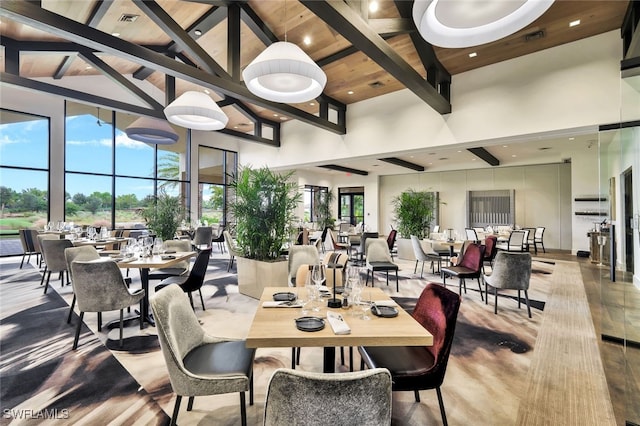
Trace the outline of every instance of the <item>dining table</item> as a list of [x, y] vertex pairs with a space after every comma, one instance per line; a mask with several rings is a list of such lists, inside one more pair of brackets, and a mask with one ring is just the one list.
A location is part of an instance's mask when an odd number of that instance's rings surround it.
[[[380, 288], [367, 288], [363, 290], [366, 302], [378, 303], [382, 306], [395, 305], [398, 315], [394, 317], [381, 317], [368, 313], [369, 319], [362, 319], [357, 304], [348, 309], [327, 307], [326, 298], [319, 312], [314, 312], [308, 315], [322, 318], [327, 325], [319, 331], [300, 331], [296, 325], [296, 319], [302, 316], [301, 307], [273, 307], [274, 295], [279, 293], [294, 292], [297, 297], [307, 300], [307, 287], [292, 288], [288, 287], [265, 287], [246, 339], [246, 347], [251, 348], [280, 347], [323, 347], [323, 371], [327, 373], [335, 372], [335, 347], [340, 346], [433, 346], [433, 335], [419, 324], [416, 320], [400, 307]], [[349, 334], [336, 334], [327, 320], [328, 312], [339, 314], [350, 330]]]
[[141, 283], [145, 293], [141, 306], [141, 312], [139, 313], [143, 323], [147, 323], [155, 327], [155, 322], [149, 310], [149, 273], [150, 269], [163, 268], [167, 268], [173, 265], [196, 256], [198, 252], [192, 251], [188, 252], [181, 252], [160, 254], [144, 257], [132, 257], [128, 258], [116, 257], [113, 258], [121, 269], [132, 269], [137, 268], [140, 272]]

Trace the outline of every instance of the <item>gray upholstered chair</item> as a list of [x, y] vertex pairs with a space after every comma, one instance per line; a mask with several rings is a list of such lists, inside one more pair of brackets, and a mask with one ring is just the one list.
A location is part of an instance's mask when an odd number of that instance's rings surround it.
[[425, 262], [430, 261], [431, 263], [431, 272], [434, 273], [434, 261], [438, 266], [438, 273], [441, 269], [441, 256], [432, 249], [430, 252], [425, 252], [417, 236], [412, 235], [410, 236], [413, 248], [414, 254], [416, 258], [416, 263], [414, 269], [414, 273], [418, 272], [417, 271], [418, 262], [422, 262], [421, 274], [420, 278], [423, 278], [424, 264]]
[[28, 255], [27, 262], [28, 263], [30, 262], [30, 258], [32, 254], [36, 254], [36, 262], [38, 262], [39, 254], [36, 250], [35, 245], [33, 238], [32, 230], [28, 229], [20, 229], [19, 232], [20, 241], [22, 246], [23, 252], [22, 261], [21, 259], [20, 269], [22, 268], [26, 256]]
[[236, 256], [242, 256], [242, 254], [235, 244], [235, 241], [228, 230], [224, 230], [223, 233], [224, 238], [224, 242], [227, 248], [227, 250], [230, 256], [228, 265], [227, 272], [229, 272], [233, 266], [234, 261]]
[[299, 267], [305, 264], [311, 265], [319, 263], [319, 253], [315, 245], [294, 245], [289, 248], [288, 265], [288, 284], [295, 286], [296, 282], [295, 278]]
[[380, 271], [386, 272], [386, 284], [389, 285], [389, 271], [395, 271], [396, 279], [396, 291], [399, 291], [398, 269], [399, 269], [398, 265], [393, 262], [389, 250], [386, 240], [378, 238], [369, 238], [366, 242], [365, 247], [366, 253], [365, 251], [367, 273], [365, 285], [368, 285], [369, 275], [371, 272], [372, 282], [372, 287], [374, 284], [374, 273]]
[[524, 291], [525, 299], [529, 318], [531, 318], [531, 311], [528, 296], [532, 265], [531, 253], [518, 253], [501, 251], [496, 254], [494, 261], [491, 275], [483, 275], [486, 296], [485, 303], [488, 303], [488, 286], [493, 287], [495, 303], [494, 312], [497, 315], [497, 301], [498, 289], [509, 289], [518, 290], [518, 309], [521, 305], [521, 291]]
[[[149, 271], [149, 280], [163, 280], [169, 278], [169, 277], [182, 276], [186, 275], [189, 271], [190, 267], [190, 263], [187, 259], [169, 267], [153, 269]], [[163, 242], [163, 244], [165, 251], [184, 252], [189, 252], [192, 248], [190, 242], [187, 240], [174, 239], [176, 240], [168, 240]]]
[[64, 276], [66, 271], [67, 279], [67, 284], [69, 284], [69, 276], [64, 252], [66, 248], [73, 247], [73, 243], [69, 240], [56, 238], [57, 239], [42, 239], [40, 240], [42, 252], [46, 266], [42, 276], [41, 285], [44, 281], [46, 275], [46, 281], [44, 291], [44, 295], [47, 292], [50, 278], [52, 272], [56, 272], [60, 274], [61, 285], [64, 285]]
[[252, 367], [256, 349], [246, 349], [245, 341], [214, 337], [205, 333], [191, 307], [187, 297], [178, 285], [169, 285], [155, 294], [150, 301], [156, 324], [160, 344], [169, 373], [170, 384], [177, 396], [171, 420], [172, 425], [176, 424], [182, 397], [189, 396], [187, 411], [192, 410], [194, 396], [212, 395], [239, 392], [240, 398], [242, 425], [246, 425], [245, 391], [250, 390], [250, 404], [253, 404], [253, 390]]
[[[142, 288], [131, 292], [126, 285], [120, 269], [112, 259], [99, 259], [86, 261], [74, 260], [71, 265], [73, 279], [72, 283], [80, 314], [80, 319], [77, 325], [73, 347], [74, 351], [77, 347], [82, 322], [85, 312], [102, 312], [120, 310], [120, 348], [123, 344], [123, 309], [141, 302], [146, 292]], [[139, 325], [142, 329], [142, 317]]]
[[287, 369], [276, 369], [269, 382], [266, 396], [264, 422], [264, 426], [289, 425], [321, 426], [330, 425], [391, 425], [391, 402], [392, 389], [391, 376], [388, 370], [383, 368], [377, 368], [362, 371], [333, 374], [298, 371]]
[[500, 250], [508, 251], [521, 252], [525, 251], [527, 243], [527, 232], [520, 230], [515, 230], [511, 232], [511, 233], [507, 242], [499, 242], [496, 247]]
[[211, 227], [207, 226], [200, 226], [195, 231], [194, 237], [192, 241], [192, 245], [196, 248], [203, 245], [207, 247], [211, 246], [212, 242], [213, 235], [213, 231]]
[[[94, 246], [87, 245], [83, 246], [66, 248], [64, 252], [67, 265], [67, 269], [71, 280], [73, 283], [73, 271], [71, 267], [72, 262], [76, 260], [81, 261], [88, 261], [101, 259], [97, 250]], [[71, 303], [67, 320], [67, 323], [70, 323], [76, 300], [75, 292]], [[101, 331], [101, 316], [98, 312], [98, 330]]]

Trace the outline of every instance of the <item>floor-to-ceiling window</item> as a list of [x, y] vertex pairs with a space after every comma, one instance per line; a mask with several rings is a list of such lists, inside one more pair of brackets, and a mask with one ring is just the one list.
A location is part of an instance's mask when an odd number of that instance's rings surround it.
[[315, 222], [318, 220], [318, 206], [320, 203], [320, 198], [329, 191], [328, 187], [319, 186], [311, 185], [305, 185], [303, 194], [304, 214], [304, 223]]
[[65, 138], [65, 220], [79, 225], [104, 226], [112, 228], [129, 228], [144, 226], [142, 211], [153, 202], [154, 197], [160, 190], [182, 198], [184, 207], [188, 206], [189, 181], [188, 166], [188, 142], [183, 129], [178, 143], [169, 145], [156, 145], [130, 140], [123, 130], [137, 117], [127, 114], [71, 102], [66, 102]]
[[198, 151], [198, 174], [199, 191], [198, 210], [196, 219], [203, 223], [211, 224], [221, 224], [225, 226], [229, 223], [233, 222], [229, 216], [227, 205], [227, 201], [230, 197], [230, 189], [229, 184], [232, 176], [235, 175], [237, 168], [237, 153], [205, 146], [199, 146]]
[[339, 220], [355, 225], [360, 223], [364, 223], [364, 187], [344, 187], [339, 189]]
[[0, 109], [0, 236], [14, 236], [18, 234], [18, 229], [27, 228], [42, 229], [48, 220], [49, 206], [49, 118], [4, 109]]

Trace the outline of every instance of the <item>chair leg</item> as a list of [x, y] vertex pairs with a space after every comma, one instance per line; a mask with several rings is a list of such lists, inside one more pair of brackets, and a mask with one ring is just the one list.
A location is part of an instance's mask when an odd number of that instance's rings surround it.
[[498, 288], [494, 287], [494, 314], [497, 314], [497, 289]]
[[[40, 285], [42, 286], [44, 284], [45, 276], [48, 270], [47, 265], [45, 265], [45, 266], [41, 280], [41, 281]], [[45, 292], [46, 294], [46, 289]]]
[[141, 331], [144, 327], [144, 319], [142, 314], [143, 310], [143, 300], [141, 299], [139, 303], [139, 312], [141, 313], [139, 317], [139, 324]]
[[386, 272], [386, 284], [388, 287], [389, 283], [389, 272], [388, 270], [384, 271]]
[[100, 333], [102, 326], [102, 313], [100, 312], [98, 312], [97, 315], [98, 330]]
[[521, 292], [522, 291], [518, 290], [518, 309], [522, 308], [521, 307]]
[[74, 341], [72, 349], [74, 350], [77, 349], [80, 331], [83, 319], [84, 313], [85, 312], [80, 312], [79, 320], [77, 325], [76, 330]]
[[[416, 262], [414, 268], [414, 275], [417, 271], [417, 268], [419, 260], [416, 260]], [[422, 276], [421, 277], [422, 279]]]
[[20, 269], [22, 269], [24, 261], [26, 254], [23, 254], [20, 266], [19, 270]]
[[480, 292], [482, 302], [483, 300], [484, 302], [484, 298], [482, 289], [479, 277], [478, 276], [477, 280]]
[[171, 426], [175, 426], [176, 424], [182, 397], [181, 395], [177, 395], [176, 397], [176, 401], [174, 405], [174, 408], [170, 424]]
[[420, 397], [419, 390], [415, 389], [417, 390], [414, 390], [414, 393], [415, 401], [419, 403], [420, 401]]
[[192, 296], [192, 293], [190, 292], [188, 292], [188, 296], [190, 301], [191, 306], [194, 312], [195, 312], [195, 308]]
[[252, 406], [254, 405], [254, 385], [253, 372], [252, 370], [250, 375], [249, 382], [249, 393], [250, 397], [249, 400], [249, 405]]
[[199, 292], [200, 297], [203, 310], [204, 311], [205, 309], [206, 311], [205, 306], [201, 290], [201, 288], [198, 290]]
[[[424, 264], [424, 260], [422, 263], [421, 273], [420, 277], [421, 279], [423, 278]], [[432, 262], [432, 266], [433, 267], [433, 264]], [[434, 269], [432, 268], [432, 270]]]
[[242, 426], [246, 426], [247, 425], [246, 412], [246, 407], [245, 392], [240, 392], [240, 399], [241, 419], [241, 424]]
[[122, 309], [120, 309], [120, 322], [119, 327], [120, 325], [119, 338], [119, 346], [121, 350], [123, 347], [123, 330], [124, 326], [123, 319], [123, 314], [124, 310]]
[[350, 372], [352, 372], [354, 371], [353, 366], [353, 348], [351, 345], [349, 348], [349, 359], [350, 365], [349, 363], [350, 368]]
[[436, 390], [438, 398], [441, 413], [443, 424], [443, 426], [448, 426], [443, 400], [440, 387], [437, 387]]
[[532, 318], [531, 312], [529, 299], [528, 296], [528, 291], [526, 290], [524, 291], [526, 304], [527, 305], [528, 315], [529, 318]]
[[190, 396], [188, 400], [187, 411], [191, 411], [192, 410], [195, 397], [194, 396]]
[[398, 269], [395, 270], [396, 280], [396, 292], [399, 292], [399, 282], [398, 273]]
[[296, 348], [294, 347], [292, 347], [291, 365], [291, 368], [294, 369], [295, 369], [296, 361]]
[[[47, 276], [44, 290], [44, 294], [46, 294], [48, 289], [51, 272], [50, 270], [46, 272], [46, 274]], [[43, 275], [43, 281], [44, 279], [44, 273]]]
[[71, 320], [72, 315], [74, 308], [76, 300], [76, 295], [74, 294], [70, 308], [67, 320], [67, 324], [69, 324]]
[[340, 351], [341, 365], [345, 365], [345, 358], [344, 347], [340, 347]]
[[[368, 286], [369, 276], [369, 270], [367, 270], [366, 280], [365, 283], [365, 287]], [[373, 275], [372, 277], [372, 282], [373, 280]]]

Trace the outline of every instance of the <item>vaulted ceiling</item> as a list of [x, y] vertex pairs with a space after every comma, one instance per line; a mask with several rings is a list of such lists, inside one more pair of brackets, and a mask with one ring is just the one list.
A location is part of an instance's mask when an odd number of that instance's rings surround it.
[[[231, 119], [223, 132], [275, 146], [279, 145], [279, 123], [294, 118], [339, 134], [346, 133], [345, 112], [349, 104], [407, 88], [442, 115], [451, 112], [450, 87], [452, 75], [620, 28], [629, 5], [628, 1], [556, 1], [547, 12], [529, 26], [503, 39], [472, 48], [448, 49], [431, 46], [420, 37], [411, 18], [412, 0], [381, 0], [375, 13], [369, 9], [373, 1], [257, 0], [240, 1], [224, 0], [115, 0], [109, 1], [45, 0], [32, 2], [21, 0], [2, 0], [0, 7], [1, 83], [50, 92], [84, 103], [104, 106], [121, 111], [163, 117], [162, 106], [187, 90], [207, 90]], [[312, 102], [288, 105], [263, 100], [249, 92], [241, 79], [241, 70], [272, 42], [285, 39], [298, 45], [322, 68], [329, 78], [323, 94]], [[87, 75], [102, 75], [133, 95], [139, 102], [127, 103], [89, 93], [67, 89], [55, 82]], [[165, 93], [165, 103], [159, 103], [132, 82], [131, 77], [146, 81]], [[569, 23], [578, 19], [581, 25], [570, 27]]]

